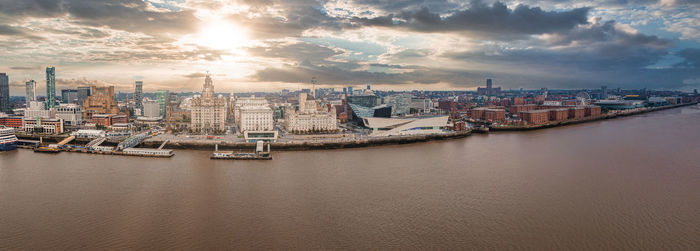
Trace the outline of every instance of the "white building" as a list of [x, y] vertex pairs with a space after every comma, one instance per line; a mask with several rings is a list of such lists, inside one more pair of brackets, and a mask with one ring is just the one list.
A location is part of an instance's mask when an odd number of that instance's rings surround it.
[[392, 107], [392, 116], [406, 115], [410, 113], [410, 109], [412, 105], [412, 95], [407, 93], [397, 94], [388, 96], [384, 98], [384, 103]]
[[213, 82], [209, 75], [207, 75], [203, 87], [202, 96], [196, 97], [191, 100], [190, 108], [191, 116], [191, 130], [197, 132], [203, 133], [212, 132], [225, 132], [225, 127], [227, 102], [225, 98], [220, 96], [218, 97], [215, 96]]
[[142, 103], [143, 109], [143, 113], [141, 114], [145, 117], [161, 117], [160, 114], [160, 106], [158, 101], [156, 100], [144, 100]]
[[363, 118], [365, 126], [373, 130], [370, 136], [394, 136], [415, 135], [438, 134], [445, 132], [441, 129], [447, 126], [448, 120], [448, 116], [437, 116], [439, 117], [402, 119], [393, 118], [367, 117]]
[[296, 133], [311, 132], [329, 132], [338, 130], [335, 107], [326, 108], [319, 106], [319, 103], [311, 97], [309, 98], [306, 93], [299, 93], [299, 107], [298, 111], [291, 110], [285, 114], [285, 127], [287, 131]]
[[60, 104], [55, 110], [55, 117], [63, 120], [65, 124], [76, 126], [74, 125], [79, 125], [83, 123], [82, 116], [82, 112], [80, 106], [73, 104]]
[[37, 101], [30, 101], [28, 106], [25, 111], [25, 119], [29, 119], [32, 120], [38, 118], [54, 118], [55, 114], [55, 109], [46, 109], [44, 103], [45, 102]]
[[235, 101], [234, 110], [234, 120], [239, 132], [254, 131], [274, 131], [274, 111], [271, 109], [267, 100], [263, 98], [249, 97], [251, 98], [240, 98]]

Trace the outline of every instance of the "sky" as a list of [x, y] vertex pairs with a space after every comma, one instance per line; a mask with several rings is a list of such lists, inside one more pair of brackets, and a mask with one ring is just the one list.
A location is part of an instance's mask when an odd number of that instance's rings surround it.
[[114, 85], [118, 91], [132, 92], [134, 80], [144, 80], [144, 90], [200, 91], [205, 74], [211, 74], [217, 92], [277, 91], [284, 88], [292, 90], [310, 87], [312, 76], [317, 78], [319, 87], [363, 86], [370, 83], [375, 88], [389, 90], [471, 90], [484, 85], [486, 77], [505, 89], [561, 89], [598, 88], [603, 85], [613, 88], [645, 88], [689, 91], [700, 87], [700, 0], [523, 0], [519, 1], [389, 0], [244, 0], [222, 1], [185, 0], [0, 0], [0, 71], [9, 74], [12, 95], [23, 95], [25, 80], [36, 79], [39, 93], [45, 92], [45, 66], [56, 66], [57, 90], [71, 88], [85, 84]]

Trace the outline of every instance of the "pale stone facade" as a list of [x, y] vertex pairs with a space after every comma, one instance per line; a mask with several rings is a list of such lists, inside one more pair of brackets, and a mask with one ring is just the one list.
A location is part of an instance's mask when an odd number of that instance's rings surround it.
[[204, 133], [220, 133], [226, 131], [225, 125], [226, 117], [226, 99], [223, 97], [218, 97], [214, 96], [214, 88], [212, 80], [209, 75], [207, 75], [203, 87], [202, 96], [193, 98], [190, 105], [191, 120], [190, 129], [195, 132]]
[[335, 107], [330, 105], [330, 108], [321, 107], [317, 101], [313, 99], [307, 99], [307, 93], [299, 93], [299, 107], [298, 111], [290, 111], [286, 113], [285, 124], [286, 131], [297, 133], [316, 132], [330, 132], [338, 130]]
[[240, 133], [248, 131], [274, 131], [274, 111], [271, 109], [267, 100], [263, 98], [258, 98], [252, 97], [250, 98], [240, 98], [235, 100], [234, 111], [234, 119]]

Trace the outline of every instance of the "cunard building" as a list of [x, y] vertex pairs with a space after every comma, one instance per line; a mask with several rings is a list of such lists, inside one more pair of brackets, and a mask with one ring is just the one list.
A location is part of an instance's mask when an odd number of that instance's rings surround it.
[[291, 111], [286, 113], [285, 124], [286, 130], [295, 133], [327, 132], [332, 132], [338, 130], [335, 107], [331, 106], [327, 108], [319, 106], [319, 103], [312, 97], [314, 96], [308, 97], [306, 93], [299, 93], [299, 107], [298, 111]]
[[227, 102], [225, 98], [220, 96], [219, 97], [215, 96], [213, 82], [208, 74], [205, 79], [201, 96], [193, 98], [191, 102], [191, 122], [190, 129], [195, 132], [204, 133], [220, 133], [225, 132], [225, 126], [227, 107]]

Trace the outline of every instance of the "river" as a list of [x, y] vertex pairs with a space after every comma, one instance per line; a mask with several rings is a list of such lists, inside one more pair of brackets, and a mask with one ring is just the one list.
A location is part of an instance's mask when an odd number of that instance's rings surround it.
[[40, 154], [24, 149], [0, 153], [0, 250], [31, 249], [441, 249], [616, 249], [698, 249], [700, 241], [700, 107], [692, 106], [627, 117], [535, 131], [496, 133], [443, 141], [353, 149], [288, 152], [273, 152], [273, 161], [243, 161], [209, 160], [210, 151], [176, 150], [172, 159], [93, 155], [76, 153]]

